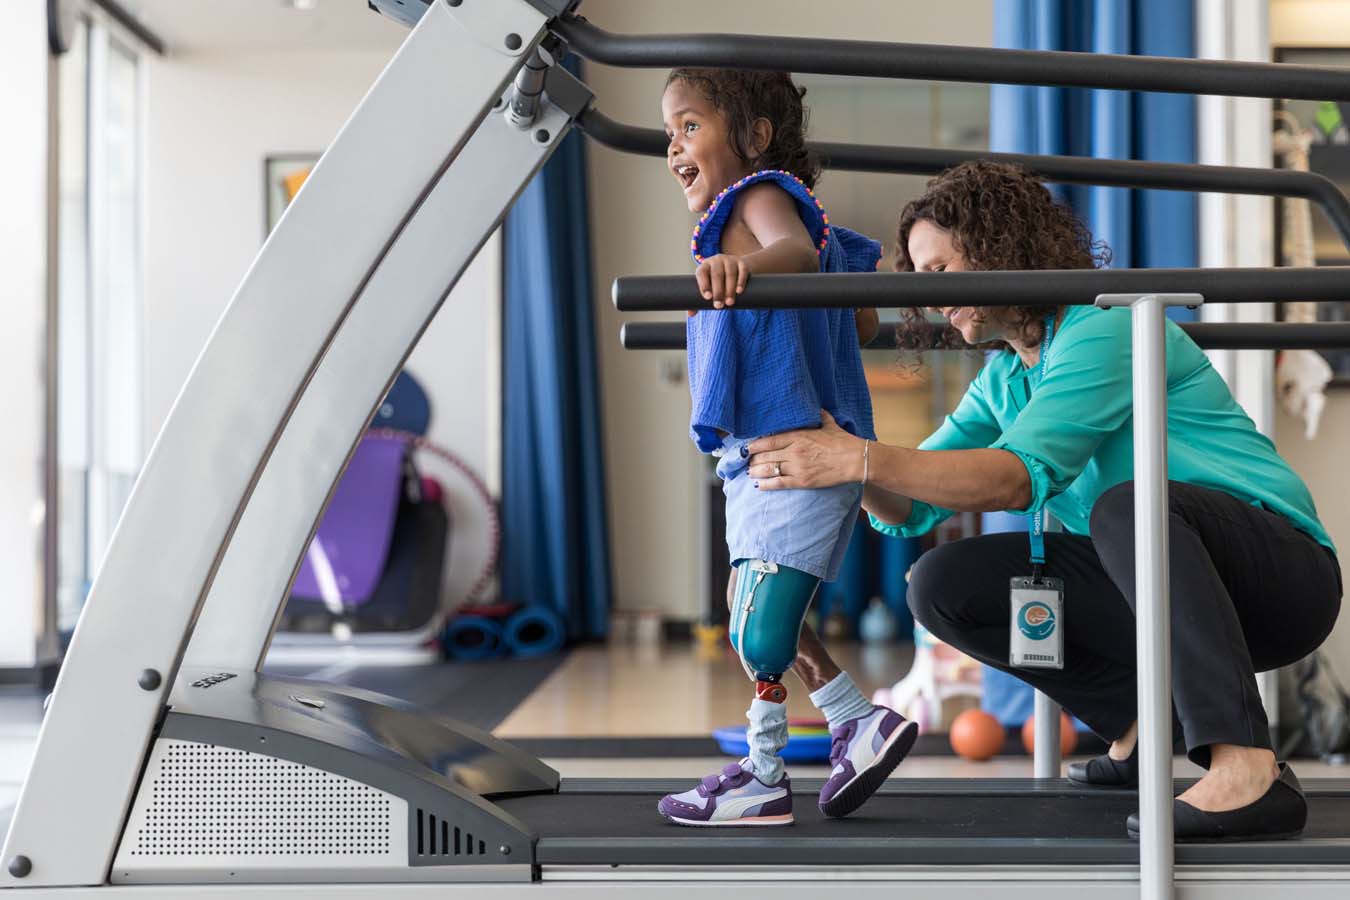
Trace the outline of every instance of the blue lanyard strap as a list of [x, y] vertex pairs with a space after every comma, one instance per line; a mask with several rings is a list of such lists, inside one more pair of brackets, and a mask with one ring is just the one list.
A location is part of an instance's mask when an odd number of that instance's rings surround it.
[[[1045, 514], [1043, 509], [1038, 509], [1033, 513], [1029, 527], [1029, 538], [1033, 580], [1039, 580], [1046, 559], [1044, 533]], [[1039, 381], [1044, 379], [1047, 366], [1048, 353], [1053, 336], [1055, 317], [1052, 315], [1047, 318], [1039, 353], [1038, 369]]]

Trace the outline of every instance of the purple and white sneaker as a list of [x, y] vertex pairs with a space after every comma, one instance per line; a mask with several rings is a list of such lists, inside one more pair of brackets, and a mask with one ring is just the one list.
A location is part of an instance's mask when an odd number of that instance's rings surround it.
[[657, 811], [673, 823], [690, 826], [723, 826], [788, 825], [793, 823], [791, 788], [788, 776], [784, 774], [777, 784], [770, 786], [759, 780], [748, 767], [748, 760], [742, 759], [740, 763], [731, 763], [724, 767], [720, 775], [706, 775], [695, 789], [679, 794], [666, 795], [659, 802]]
[[878, 706], [868, 714], [851, 720], [831, 731], [832, 739], [830, 759], [833, 768], [819, 795], [819, 808], [828, 817], [844, 817], [859, 808], [880, 786], [911, 749], [918, 735], [918, 726], [887, 707]]

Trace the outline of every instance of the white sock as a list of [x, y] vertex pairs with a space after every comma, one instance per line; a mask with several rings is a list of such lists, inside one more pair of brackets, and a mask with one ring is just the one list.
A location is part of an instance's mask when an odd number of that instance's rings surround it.
[[754, 699], [746, 716], [750, 723], [747, 730], [747, 742], [749, 746], [749, 761], [754, 774], [764, 783], [770, 785], [776, 784], [784, 774], [785, 767], [780, 754], [788, 739], [786, 704]]
[[847, 673], [842, 671], [839, 675], [824, 686], [809, 695], [812, 702], [825, 716], [831, 729], [838, 728], [848, 721], [868, 714], [875, 709], [874, 705], [861, 693]]

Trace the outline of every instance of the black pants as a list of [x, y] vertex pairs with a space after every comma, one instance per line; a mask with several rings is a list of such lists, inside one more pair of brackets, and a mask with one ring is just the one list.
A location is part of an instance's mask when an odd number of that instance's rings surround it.
[[[1290, 664], [1316, 649], [1330, 632], [1339, 612], [1342, 588], [1336, 556], [1284, 518], [1217, 491], [1171, 481], [1169, 534], [1173, 704], [1191, 760], [1207, 766], [1209, 745], [1217, 743], [1272, 749], [1269, 727], [1258, 693], [1255, 673]], [[1107, 741], [1121, 737], [1136, 719], [1136, 683], [1133, 482], [1105, 491], [1090, 514], [1090, 537], [1048, 533], [1046, 574], [1064, 580], [1064, 669], [1011, 669], [1009, 660], [1010, 578], [1029, 574], [1029, 543], [1025, 533], [993, 534], [941, 545], [920, 557], [911, 574], [907, 598], [916, 618], [938, 638], [989, 665], [1011, 673], [1052, 697]]]

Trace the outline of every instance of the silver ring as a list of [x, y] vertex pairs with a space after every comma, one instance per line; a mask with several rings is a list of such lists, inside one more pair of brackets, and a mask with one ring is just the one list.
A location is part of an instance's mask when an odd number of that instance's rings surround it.
[[782, 474], [781, 463], [775, 463], [775, 468], [774, 473], [775, 477], [781, 477]]

